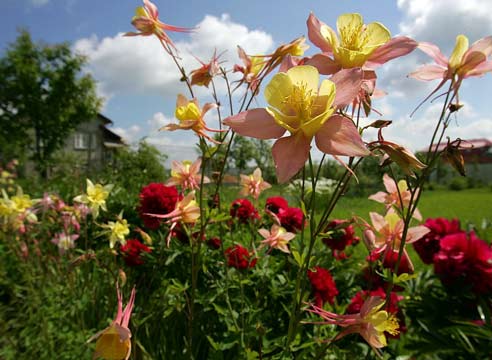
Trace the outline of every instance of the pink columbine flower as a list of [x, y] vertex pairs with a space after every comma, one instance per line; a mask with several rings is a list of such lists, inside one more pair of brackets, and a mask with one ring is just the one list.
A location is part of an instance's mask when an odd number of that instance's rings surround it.
[[318, 19], [312, 12], [307, 19], [308, 36], [311, 42], [322, 50], [321, 54], [314, 55], [308, 63], [319, 68], [321, 74], [334, 74], [342, 69], [361, 67], [365, 69], [374, 69], [391, 60], [405, 55], [413, 51], [418, 43], [407, 37], [402, 36], [391, 38], [390, 32], [383, 24], [376, 22], [365, 25], [361, 15], [356, 13], [340, 15], [337, 20], [338, 36], [333, 29]]
[[[225, 119], [224, 123], [241, 135], [262, 139], [277, 139], [272, 149], [272, 153], [276, 166], [278, 180], [282, 183], [286, 182], [296, 174], [304, 165], [309, 156], [311, 144], [314, 137], [317, 146], [322, 152], [333, 155], [356, 156], [365, 156], [369, 154], [352, 120], [344, 116], [335, 113], [336, 109], [346, 106], [357, 95], [361, 80], [359, 69], [351, 69], [340, 72], [331, 80], [323, 80], [319, 88], [319, 71], [313, 66], [302, 65], [290, 68], [286, 73], [276, 73], [265, 89], [265, 97], [269, 107], [249, 110]], [[290, 136], [282, 137], [286, 131], [290, 132]]]
[[209, 140], [210, 142], [219, 143], [209, 136], [205, 131], [217, 132], [221, 132], [221, 130], [215, 130], [207, 127], [204, 119], [205, 115], [208, 111], [217, 107], [217, 105], [213, 103], [206, 103], [201, 109], [197, 99], [188, 100], [184, 95], [180, 94], [177, 97], [175, 113], [175, 117], [179, 120], [178, 124], [171, 123], [164, 126], [159, 129], [160, 130], [172, 131], [179, 130], [193, 130], [197, 135]]
[[[389, 211], [393, 206], [402, 211], [404, 207], [408, 207], [410, 203], [411, 197], [411, 193], [408, 189], [407, 181], [401, 180], [397, 183], [387, 174], [383, 174], [383, 181], [385, 188], [387, 192], [380, 191], [370, 196], [369, 195], [369, 199], [381, 203], [385, 204], [387, 210]], [[415, 219], [420, 221], [422, 220], [422, 216], [418, 209], [416, 209], [413, 215]], [[419, 195], [417, 193], [415, 196]]]
[[335, 341], [349, 334], [356, 333], [360, 334], [368, 344], [372, 347], [375, 352], [379, 354], [379, 349], [383, 347], [387, 346], [387, 342], [385, 332], [393, 335], [397, 335], [399, 326], [398, 321], [395, 315], [381, 309], [385, 303], [380, 297], [370, 296], [365, 301], [361, 308], [359, 313], [353, 314], [341, 315], [326, 311], [318, 306], [312, 305], [306, 310], [322, 317], [324, 321], [314, 322], [308, 322], [306, 323], [325, 325], [337, 325], [345, 328], [333, 340]]
[[[403, 234], [404, 226], [404, 221], [396, 213], [391, 212], [384, 216], [374, 212], [370, 212], [370, 215], [372, 226], [366, 224], [366, 229], [363, 234], [364, 242], [371, 252], [374, 250], [374, 254], [379, 254], [384, 252], [385, 256], [388, 251], [399, 251]], [[416, 226], [408, 228], [405, 244], [410, 244], [420, 239], [430, 231], [426, 226]], [[402, 261], [406, 263], [408, 260], [409, 268], [413, 272], [413, 264], [405, 248], [403, 248]]]
[[[200, 169], [201, 165], [201, 158], [198, 158], [195, 162], [191, 163], [192, 162], [186, 160], [181, 162], [173, 161], [171, 167], [171, 178], [166, 182], [165, 186], [175, 186], [179, 185], [183, 189], [195, 190], [200, 187], [201, 179]], [[204, 175], [203, 179], [203, 183], [210, 183], [210, 179]]]
[[290, 253], [288, 246], [288, 242], [294, 238], [295, 234], [287, 231], [282, 227], [276, 224], [272, 225], [272, 226], [270, 231], [263, 228], [258, 230], [259, 234], [263, 236], [264, 240], [261, 241], [262, 245], [260, 247], [267, 245], [271, 248], [275, 248], [281, 251], [286, 253]]
[[[156, 35], [160, 40], [160, 41], [176, 50], [175, 45], [166, 33], [166, 31], [183, 32], [190, 32], [192, 29], [165, 24], [159, 20], [159, 13], [155, 4], [148, 0], [143, 0], [144, 6], [136, 8], [135, 15], [132, 19], [132, 25], [140, 32], [129, 32], [125, 33], [125, 36], [147, 36]], [[168, 53], [169, 49], [165, 47]]]
[[63, 254], [69, 250], [75, 247], [75, 242], [79, 237], [79, 235], [77, 234], [68, 235], [68, 234], [64, 232], [60, 232], [55, 235], [51, 242], [58, 246], [60, 254]]
[[240, 196], [246, 196], [250, 195], [256, 200], [257, 200], [261, 192], [271, 187], [269, 183], [263, 180], [262, 176], [262, 172], [260, 168], [256, 168], [252, 175], [246, 175], [240, 174], [241, 181], [240, 179], [240, 184], [242, 188], [240, 192]]
[[453, 92], [457, 92], [463, 80], [469, 77], [481, 76], [488, 72], [492, 71], [492, 60], [487, 60], [492, 53], [492, 36], [485, 37], [475, 42], [469, 48], [469, 42], [467, 37], [463, 35], [457, 35], [455, 47], [449, 59], [441, 53], [440, 49], [436, 45], [425, 42], [418, 43], [418, 48], [433, 58], [436, 64], [425, 65], [421, 66], [418, 70], [408, 75], [419, 80], [428, 81], [438, 79], [442, 79], [438, 85], [426, 99], [427, 99], [440, 89], [448, 80], [452, 81]]
[[116, 317], [110, 326], [96, 334], [87, 341], [89, 342], [97, 338], [95, 352], [92, 358], [115, 359], [120, 359], [125, 360], [129, 359], [131, 352], [131, 332], [128, 326], [134, 305], [135, 295], [135, 287], [133, 288], [128, 303], [123, 311], [122, 298], [118, 285], [117, 287], [117, 298], [118, 300]]
[[181, 200], [177, 202], [174, 210], [167, 214], [152, 214], [146, 213], [145, 215], [154, 217], [162, 219], [167, 219], [167, 223], [171, 225], [167, 239], [167, 246], [169, 247], [170, 242], [172, 235], [174, 229], [178, 223], [188, 223], [193, 224], [197, 221], [200, 216], [200, 209], [195, 199], [195, 191], [191, 191]]

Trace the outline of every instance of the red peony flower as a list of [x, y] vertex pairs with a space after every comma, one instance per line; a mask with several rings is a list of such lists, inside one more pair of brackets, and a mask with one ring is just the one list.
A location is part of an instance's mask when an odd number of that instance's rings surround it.
[[208, 239], [206, 243], [212, 249], [216, 250], [220, 248], [221, 246], [222, 240], [217, 237], [213, 237], [209, 239]]
[[287, 208], [279, 211], [277, 215], [282, 227], [283, 227], [289, 232], [296, 232], [302, 230], [304, 222], [304, 214], [300, 208]]
[[312, 288], [315, 299], [315, 306], [322, 307], [325, 302], [330, 302], [328, 303], [333, 304], [335, 298], [339, 293], [335, 283], [329, 271], [328, 270], [318, 266], [315, 266], [314, 271], [310, 270], [307, 271], [307, 275], [311, 283]]
[[486, 242], [480, 239], [472, 232], [468, 235], [462, 232], [444, 236], [440, 242], [440, 250], [435, 254], [433, 259], [435, 272], [446, 286], [465, 285], [471, 284], [473, 292], [480, 294], [492, 292], [492, 249]]
[[128, 266], [135, 266], [140, 265], [144, 263], [143, 259], [141, 257], [142, 252], [149, 253], [151, 252], [151, 249], [139, 241], [135, 239], [130, 239], [126, 241], [126, 244], [121, 246], [120, 249], [123, 255], [125, 262]]
[[353, 226], [348, 224], [350, 222], [343, 220], [332, 220], [326, 227], [324, 231], [326, 233], [331, 232], [330, 237], [324, 238], [322, 239], [323, 243], [332, 249], [334, 257], [339, 260], [343, 259], [347, 257], [344, 252], [345, 248], [350, 245], [354, 245], [360, 241], [359, 237], [356, 236]]
[[288, 204], [287, 200], [280, 196], [273, 196], [275, 197], [270, 197], [266, 199], [266, 201], [265, 208], [275, 214], [278, 214], [280, 210], [285, 210], [288, 208]]
[[166, 186], [161, 183], [151, 183], [141, 189], [140, 196], [140, 204], [138, 208], [138, 212], [146, 227], [152, 230], [157, 230], [162, 219], [157, 218], [145, 215], [146, 213], [159, 214], [163, 215], [172, 212], [175, 208], [176, 202], [181, 199], [177, 189], [175, 186]]
[[239, 222], [246, 223], [252, 220], [259, 219], [259, 215], [258, 212], [251, 202], [247, 199], [237, 199], [231, 204], [230, 215], [234, 218], [238, 218]]
[[236, 245], [225, 250], [225, 255], [228, 262], [228, 266], [233, 267], [239, 270], [241, 270], [254, 267], [256, 263], [257, 259], [255, 258], [251, 259], [251, 255], [248, 250], [244, 247], [240, 245]]
[[424, 225], [431, 230], [431, 231], [419, 240], [413, 243], [414, 248], [424, 263], [429, 264], [433, 263], [433, 258], [440, 248], [439, 244], [441, 239], [446, 235], [464, 232], [460, 227], [460, 224], [458, 219], [449, 220], [444, 218], [436, 218], [434, 219], [428, 218]]
[[[371, 296], [376, 296], [386, 300], [386, 291], [382, 288], [378, 288], [374, 290], [362, 290], [356, 293], [354, 297], [351, 300], [349, 305], [346, 310], [346, 314], [352, 314], [359, 313], [364, 302]], [[398, 305], [399, 301], [403, 300], [404, 297], [399, 295], [395, 292], [391, 292], [390, 297], [389, 308], [385, 303], [384, 309], [390, 313], [396, 315], [398, 319], [399, 326], [399, 333], [406, 332], [407, 330], [405, 323], [405, 319], [403, 314]], [[387, 333], [388, 336], [395, 338], [399, 338], [399, 335], [393, 336]]]

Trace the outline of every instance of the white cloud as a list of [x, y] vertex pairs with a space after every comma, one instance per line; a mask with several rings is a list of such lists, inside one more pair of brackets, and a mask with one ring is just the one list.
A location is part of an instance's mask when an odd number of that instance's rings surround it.
[[30, 0], [30, 4], [34, 6], [35, 7], [41, 7], [46, 5], [51, 1], [49, 0]]
[[139, 137], [142, 129], [137, 125], [133, 125], [127, 128], [119, 127], [110, 128], [112, 129], [110, 130], [121, 136], [127, 144], [129, 144], [133, 143], [138, 140]]
[[[100, 84], [102, 92], [108, 95], [115, 94], [156, 93], [169, 96], [174, 96], [179, 92], [185, 92], [184, 84], [180, 80], [180, 75], [171, 57], [166, 54], [157, 39], [153, 37], [124, 37], [122, 33], [116, 36], [99, 39], [95, 35], [75, 42], [74, 49], [78, 52], [88, 56], [91, 71]], [[197, 30], [191, 34], [188, 40], [176, 42], [176, 46], [180, 50], [181, 62], [187, 72], [200, 66], [194, 56], [204, 61], [208, 61], [216, 48], [218, 53], [225, 51], [221, 58], [229, 69], [239, 61], [237, 54], [237, 45], [241, 46], [249, 53], [264, 53], [269, 51], [273, 45], [273, 40], [270, 35], [262, 31], [249, 29], [244, 25], [233, 22], [228, 15], [224, 14], [220, 18], [208, 15], [196, 26]]]

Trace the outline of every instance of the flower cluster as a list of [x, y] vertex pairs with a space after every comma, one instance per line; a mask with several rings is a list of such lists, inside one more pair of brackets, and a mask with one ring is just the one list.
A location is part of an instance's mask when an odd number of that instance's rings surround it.
[[345, 248], [348, 246], [357, 244], [360, 240], [355, 234], [354, 227], [348, 221], [335, 219], [328, 223], [328, 224], [323, 232], [329, 234], [329, 236], [322, 239], [323, 243], [329, 247], [330, 247], [333, 252], [334, 257], [337, 259], [343, 259], [348, 256], [344, 253]]
[[246, 248], [242, 246], [237, 244], [237, 245], [230, 247], [225, 250], [225, 254], [227, 261], [228, 266], [233, 267], [239, 270], [244, 270], [249, 268], [253, 268], [256, 264], [257, 260], [256, 258], [251, 258], [252, 254]]
[[141, 255], [144, 253], [150, 253], [151, 249], [147, 246], [136, 239], [130, 239], [126, 241], [126, 244], [121, 246], [120, 249], [126, 264], [129, 266], [135, 266], [142, 265], [144, 262]]
[[237, 219], [241, 223], [247, 223], [259, 219], [258, 211], [251, 202], [247, 199], [237, 199], [232, 202], [230, 210], [230, 216]]
[[285, 228], [287, 231], [295, 233], [303, 229], [304, 223], [304, 214], [300, 208], [293, 207], [289, 207], [287, 200], [279, 196], [274, 196], [276, 197], [271, 197], [266, 200], [266, 204], [265, 206], [266, 210], [276, 215], [279, 221], [281, 226]]

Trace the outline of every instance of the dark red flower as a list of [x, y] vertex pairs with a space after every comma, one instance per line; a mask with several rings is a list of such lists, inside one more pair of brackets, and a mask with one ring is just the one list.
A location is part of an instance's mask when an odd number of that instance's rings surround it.
[[159, 226], [162, 220], [157, 218], [145, 215], [146, 213], [155, 214], [167, 214], [174, 210], [176, 203], [180, 198], [177, 188], [174, 186], [166, 186], [161, 183], [152, 183], [142, 188], [140, 194], [140, 203], [138, 209], [139, 214], [146, 227], [152, 230], [156, 230]]
[[213, 237], [209, 239], [208, 239], [206, 243], [212, 249], [216, 250], [220, 248], [222, 243], [220, 239], [217, 237]]
[[230, 214], [233, 218], [237, 218], [241, 223], [246, 223], [252, 220], [259, 219], [258, 212], [251, 202], [247, 199], [236, 199], [231, 205]]
[[333, 304], [335, 298], [339, 293], [335, 283], [329, 271], [328, 270], [318, 266], [314, 266], [314, 271], [310, 270], [307, 271], [307, 275], [311, 283], [312, 289], [313, 294], [315, 298], [315, 306], [322, 307], [325, 302], [330, 302], [328, 303]]
[[444, 218], [436, 218], [434, 219], [428, 218], [424, 225], [432, 230], [419, 240], [412, 244], [422, 260], [426, 264], [432, 264], [434, 255], [440, 250], [439, 242], [444, 236], [457, 233], [464, 232], [460, 227], [460, 224], [458, 219], [449, 220]]
[[[363, 304], [368, 297], [373, 296], [377, 296], [385, 300], [386, 298], [386, 291], [382, 288], [378, 288], [374, 290], [362, 290], [356, 293], [356, 294], [351, 300], [349, 305], [346, 310], [346, 314], [352, 314], [359, 313]], [[400, 333], [407, 331], [404, 315], [398, 306], [399, 301], [403, 300], [404, 297], [399, 295], [395, 292], [391, 292], [389, 305], [387, 304], [384, 305], [384, 310], [385, 310], [392, 314], [395, 314], [398, 319], [399, 325], [399, 329], [398, 329]], [[399, 334], [395, 336], [391, 336], [389, 337], [399, 338]], [[391, 334], [386, 333], [387, 336]]]
[[257, 259], [255, 258], [251, 259], [251, 255], [247, 249], [240, 245], [236, 245], [225, 250], [225, 255], [228, 262], [228, 266], [241, 270], [254, 267], [256, 263]]
[[360, 241], [359, 237], [355, 235], [354, 227], [347, 221], [343, 220], [332, 220], [326, 227], [324, 231], [326, 233], [330, 233], [330, 236], [322, 239], [323, 243], [332, 249], [334, 257], [339, 260], [347, 257], [344, 252], [345, 248], [350, 245], [354, 245]]
[[277, 216], [280, 222], [282, 227], [283, 227], [289, 232], [296, 232], [302, 230], [304, 222], [304, 214], [300, 208], [288, 208], [286, 209], [282, 209], [278, 212]]
[[287, 200], [280, 196], [273, 196], [275, 197], [270, 197], [266, 199], [266, 201], [265, 208], [275, 214], [278, 214], [280, 210], [285, 210], [288, 208], [288, 204]]
[[130, 239], [126, 241], [126, 244], [121, 246], [120, 249], [123, 255], [125, 262], [128, 266], [135, 266], [140, 265], [144, 263], [143, 259], [141, 257], [142, 252], [149, 253], [151, 252], [151, 249], [139, 241], [135, 239]]
[[[382, 263], [383, 268], [389, 269], [393, 272], [397, 262], [398, 258], [398, 250], [393, 250], [389, 249], [384, 252], [380, 252], [374, 251], [367, 257], [367, 261], [374, 262], [381, 259], [384, 253], [384, 257]], [[412, 274], [415, 271], [411, 265], [409, 258], [403, 254], [401, 258], [397, 273], [397, 275], [404, 273]]]
[[472, 232], [468, 235], [463, 232], [444, 236], [440, 242], [440, 250], [435, 254], [433, 259], [435, 272], [446, 286], [465, 285], [471, 285], [474, 292], [480, 294], [492, 292], [492, 249], [486, 242], [480, 239]]

